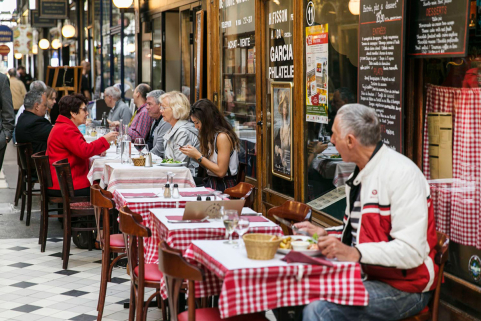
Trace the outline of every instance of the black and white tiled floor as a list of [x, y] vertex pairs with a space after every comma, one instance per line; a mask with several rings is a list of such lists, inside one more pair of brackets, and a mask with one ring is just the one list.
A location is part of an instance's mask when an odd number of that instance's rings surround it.
[[[61, 256], [62, 239], [52, 238], [47, 241], [46, 251], [41, 254], [37, 239], [0, 239], [0, 321], [7, 320], [36, 321], [58, 321], [62, 320], [91, 321], [96, 320], [97, 314], [96, 310], [100, 284], [101, 258], [101, 251], [97, 250], [90, 251], [78, 249], [72, 244], [68, 270], [63, 270]], [[106, 303], [102, 320], [106, 321], [121, 320], [128, 320], [128, 309], [124, 309], [123, 303], [128, 302], [130, 290], [130, 280], [124, 268], [114, 268], [113, 275], [113, 282], [108, 284]], [[147, 320], [161, 320], [161, 311], [156, 308], [151, 308], [148, 313]]]

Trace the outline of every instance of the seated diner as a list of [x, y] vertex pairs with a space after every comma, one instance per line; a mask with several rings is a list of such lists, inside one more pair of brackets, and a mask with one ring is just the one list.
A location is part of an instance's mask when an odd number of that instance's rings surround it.
[[190, 169], [193, 177], [197, 177], [197, 170], [199, 165], [197, 161], [192, 159], [181, 151], [180, 147], [188, 145], [192, 146], [197, 149], [200, 145], [198, 137], [198, 132], [193, 123], [189, 121], [190, 111], [190, 105], [189, 101], [185, 95], [176, 91], [172, 91], [160, 96], [161, 108], [163, 119], [173, 127], [164, 135], [165, 159], [172, 159], [175, 161], [186, 162], [186, 167]]
[[205, 179], [205, 186], [216, 190], [223, 191], [237, 184], [236, 175], [238, 171], [239, 163], [238, 153], [239, 147], [239, 139], [231, 126], [222, 115], [214, 104], [209, 99], [201, 99], [192, 106], [190, 113], [192, 122], [199, 131], [200, 151], [196, 148], [190, 145], [180, 147], [180, 151], [196, 161], [207, 170], [208, 175]]
[[55, 169], [52, 163], [67, 158], [71, 168], [73, 185], [75, 192], [75, 196], [90, 196], [90, 183], [87, 178], [89, 167], [89, 157], [100, 154], [107, 151], [110, 146], [110, 142], [114, 140], [118, 134], [117, 132], [111, 132], [88, 144], [83, 135], [78, 128], [81, 124], [85, 124], [88, 114], [86, 105], [88, 101], [83, 95], [79, 94], [63, 96], [59, 103], [59, 115], [55, 125], [51, 131], [47, 143], [47, 150], [46, 154], [49, 156], [50, 170], [53, 184], [49, 191], [49, 196], [58, 197], [62, 197]]

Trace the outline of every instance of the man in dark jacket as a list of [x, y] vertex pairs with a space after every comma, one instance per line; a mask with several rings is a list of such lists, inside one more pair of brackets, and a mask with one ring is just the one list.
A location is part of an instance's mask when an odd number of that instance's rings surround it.
[[9, 80], [7, 76], [0, 73], [0, 170], [1, 170], [6, 149], [8, 143], [12, 137], [13, 133], [14, 125], [14, 111], [11, 93]]
[[16, 139], [18, 143], [32, 143], [33, 154], [47, 149], [47, 140], [51, 131], [53, 126], [51, 124], [45, 117], [47, 109], [46, 98], [46, 93], [44, 92], [34, 90], [27, 93], [24, 102], [25, 110], [19, 118], [16, 130]]

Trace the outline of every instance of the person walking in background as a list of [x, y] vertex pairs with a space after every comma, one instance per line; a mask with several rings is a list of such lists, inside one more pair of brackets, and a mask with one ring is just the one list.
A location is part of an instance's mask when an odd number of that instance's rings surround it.
[[17, 77], [17, 72], [15, 68], [10, 68], [8, 72], [10, 79], [10, 87], [12, 96], [13, 106], [15, 113], [15, 115], [23, 104], [26, 93], [26, 88], [22, 81], [20, 81]]
[[11, 139], [13, 134], [14, 126], [14, 112], [11, 92], [10, 87], [10, 83], [8, 77], [4, 74], [0, 74], [0, 170], [1, 170], [6, 149], [8, 143]]
[[82, 74], [81, 89], [81, 93], [90, 101], [92, 98], [92, 88], [90, 78], [90, 69], [91, 67], [90, 62], [86, 61], [82, 61], [81, 65], [82, 67]]
[[151, 90], [150, 86], [143, 84], [139, 84], [134, 91], [133, 95], [134, 103], [137, 108], [130, 126], [129, 125], [128, 134], [134, 141], [137, 138], [146, 138], [151, 128], [154, 119], [150, 117], [146, 108], [146, 103], [147, 95]]
[[30, 84], [31, 84], [33, 79], [32, 78], [29, 74], [26, 73], [26, 68], [23, 66], [18, 66], [17, 71], [18, 69], [19, 80], [22, 81], [25, 87], [25, 88], [29, 88]]

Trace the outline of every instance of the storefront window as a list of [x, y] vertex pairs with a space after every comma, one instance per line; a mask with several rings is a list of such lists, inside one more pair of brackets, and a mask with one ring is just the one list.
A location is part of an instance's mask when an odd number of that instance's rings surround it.
[[104, 89], [110, 86], [111, 86], [110, 77], [110, 38], [111, 37], [103, 35], [102, 52], [103, 60], [102, 73], [103, 79]]
[[[124, 12], [124, 23], [125, 27], [124, 32], [124, 38], [123, 42], [124, 47], [123, 51], [124, 57], [124, 84], [127, 91], [129, 88], [132, 95], [136, 85], [136, 79], [135, 54], [136, 50], [135, 43], [135, 14], [132, 12]], [[126, 93], [126, 98], [132, 98], [131, 94], [127, 95]]]
[[151, 50], [150, 46], [151, 42], [149, 41], [143, 41], [142, 44], [142, 56], [141, 60], [142, 70], [142, 78], [141, 82], [146, 84], [151, 85]]
[[162, 18], [158, 18], [153, 20], [152, 45], [153, 49], [152, 50], [152, 80], [153, 78], [152, 87], [154, 89], [163, 89], [162, 76]]
[[233, 127], [240, 139], [241, 149], [239, 156], [240, 162], [246, 163], [246, 175], [257, 179], [256, 166], [256, 88], [255, 19], [255, 0], [241, 2], [220, 0], [220, 22], [221, 82], [221, 107], [224, 114]]
[[192, 51], [190, 43], [190, 35], [192, 31], [190, 16], [191, 10], [185, 10], [180, 13], [181, 25], [181, 53], [182, 57], [181, 70], [181, 86], [182, 84], [181, 92], [185, 94], [190, 101], [191, 99], [191, 57]]
[[[349, 9], [348, 1], [335, 0], [325, 4], [312, 7], [314, 11], [314, 21], [310, 27], [305, 23], [305, 36], [313, 41], [304, 41], [304, 46], [308, 42], [305, 60], [306, 69], [304, 74], [307, 105], [311, 105], [306, 110], [308, 120], [306, 121], [307, 135], [307, 192], [306, 199], [314, 209], [320, 210], [341, 220], [344, 212], [345, 204], [344, 184], [356, 166], [352, 163], [346, 163], [332, 155], [338, 155], [335, 147], [329, 144], [331, 133], [332, 124], [338, 109], [345, 104], [357, 102], [358, 29], [359, 15], [353, 15]], [[309, 4], [305, 1], [304, 8]]]
[[111, 27], [114, 27], [120, 25], [120, 9], [118, 8], [114, 5], [112, 5], [111, 14]]
[[294, 90], [298, 90], [293, 87], [294, 68], [293, 53], [294, 46], [293, 41], [293, 0], [281, 0], [279, 1], [269, 1], [266, 5], [265, 29], [266, 33], [266, 85], [267, 94], [264, 105], [268, 120], [267, 141], [267, 162], [269, 170], [268, 179], [268, 187], [285, 195], [294, 196], [294, 178], [293, 174], [296, 158], [292, 152], [293, 144], [293, 110], [299, 106], [292, 99]]

